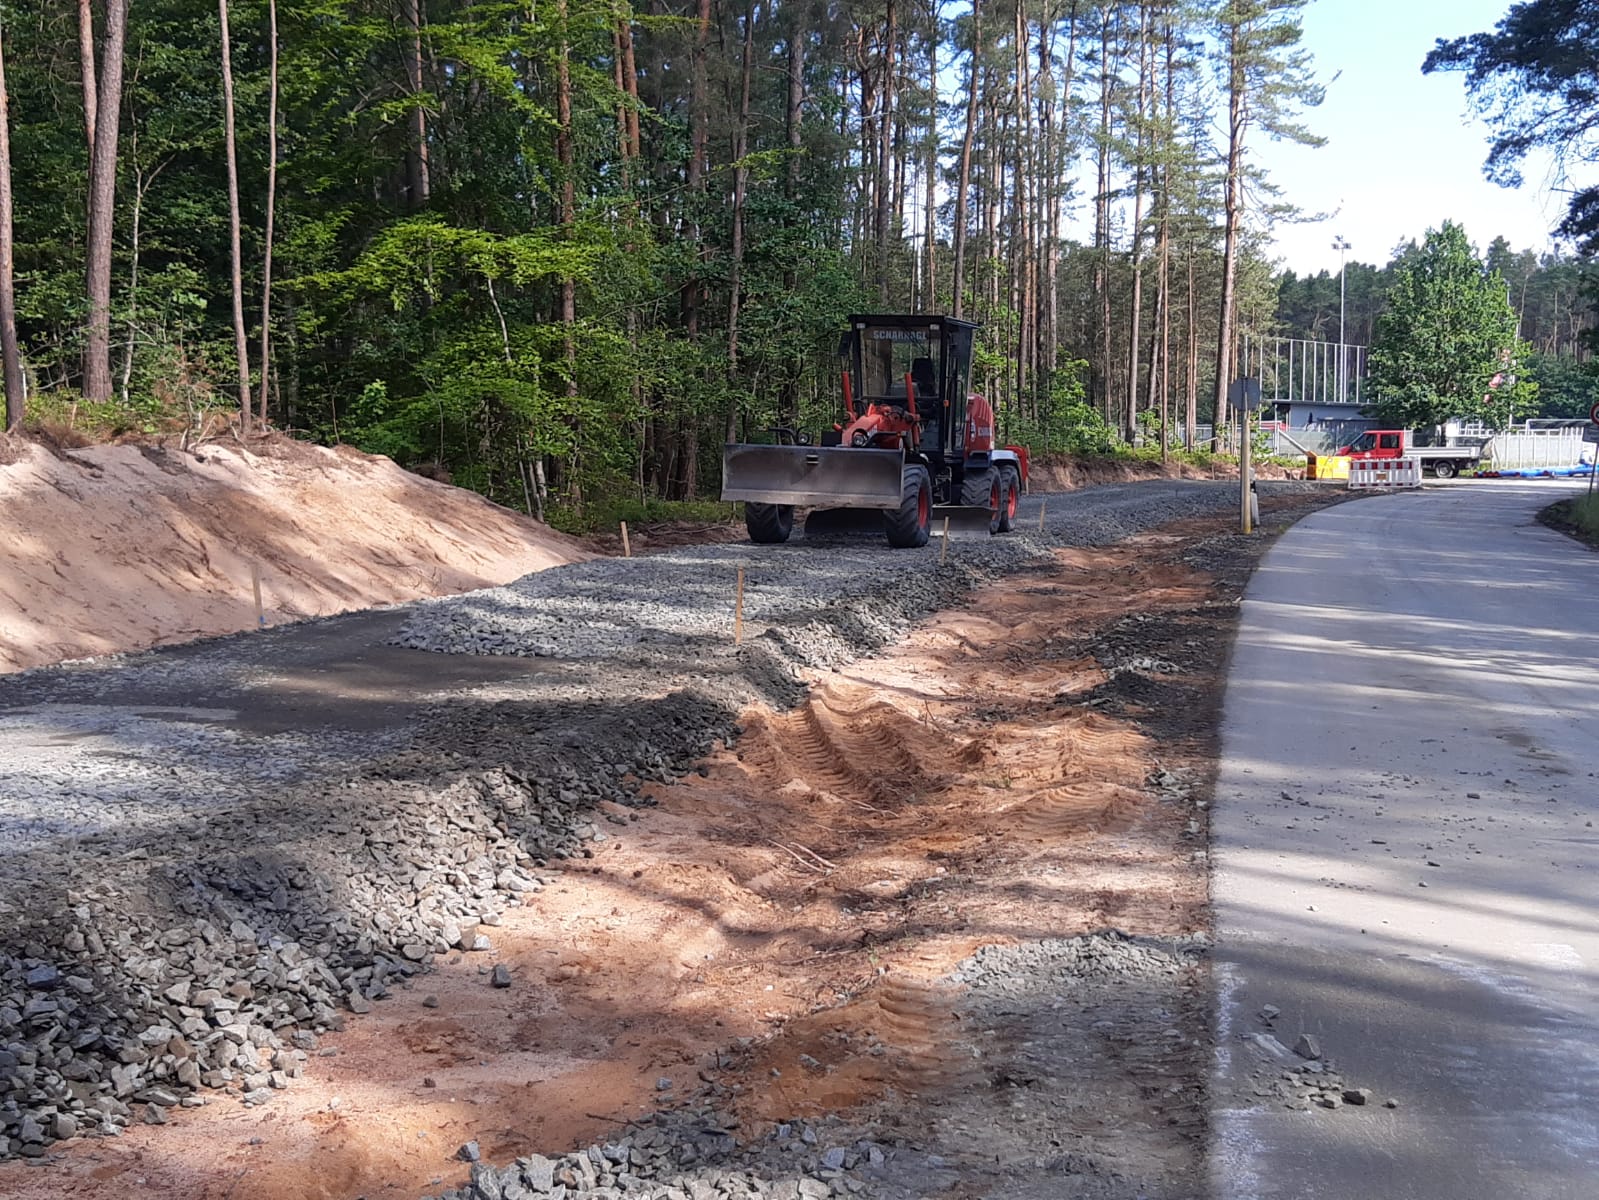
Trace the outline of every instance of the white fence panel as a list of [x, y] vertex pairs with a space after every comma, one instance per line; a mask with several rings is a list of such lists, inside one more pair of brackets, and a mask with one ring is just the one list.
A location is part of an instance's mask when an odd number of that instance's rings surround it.
[[1352, 490], [1367, 490], [1420, 487], [1422, 478], [1421, 461], [1414, 458], [1392, 459], [1351, 459], [1348, 488]]
[[1486, 446], [1484, 457], [1490, 459], [1493, 469], [1505, 470], [1571, 467], [1579, 465], [1582, 458], [1583, 442], [1580, 429], [1557, 428], [1521, 430], [1494, 435]]

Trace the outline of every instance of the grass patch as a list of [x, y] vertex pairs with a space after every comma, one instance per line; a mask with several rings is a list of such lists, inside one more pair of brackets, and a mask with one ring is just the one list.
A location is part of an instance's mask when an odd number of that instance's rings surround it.
[[1599, 493], [1558, 502], [1539, 511], [1538, 520], [1547, 526], [1568, 534], [1599, 550]]
[[669, 522], [685, 522], [709, 524], [726, 523], [738, 519], [738, 506], [723, 502], [709, 501], [690, 501], [640, 500], [630, 498], [587, 503], [580, 514], [564, 507], [548, 512], [549, 524], [560, 531], [579, 536], [602, 532], [614, 532], [623, 520], [633, 527]]

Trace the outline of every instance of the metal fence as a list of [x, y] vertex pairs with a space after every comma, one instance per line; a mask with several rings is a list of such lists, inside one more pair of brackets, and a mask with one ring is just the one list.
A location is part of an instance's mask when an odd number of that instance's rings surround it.
[[1487, 442], [1484, 457], [1491, 460], [1493, 467], [1499, 470], [1573, 467], [1581, 464], [1584, 445], [1581, 427], [1573, 428], [1521, 428], [1493, 435]]
[[1307, 427], [1296, 427], [1285, 430], [1268, 425], [1264, 430], [1271, 439], [1271, 453], [1284, 456], [1292, 456], [1305, 452], [1321, 455], [1329, 455], [1349, 444], [1374, 425], [1374, 421], [1361, 419], [1319, 421]]
[[1239, 376], [1260, 379], [1263, 403], [1342, 404], [1360, 404], [1366, 401], [1364, 382], [1367, 372], [1367, 347], [1360, 345], [1301, 339], [1262, 337], [1247, 334], [1242, 338]]

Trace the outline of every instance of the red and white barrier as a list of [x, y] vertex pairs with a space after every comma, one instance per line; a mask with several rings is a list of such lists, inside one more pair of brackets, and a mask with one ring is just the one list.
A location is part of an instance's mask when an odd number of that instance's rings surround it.
[[1352, 490], [1365, 490], [1420, 487], [1422, 482], [1421, 460], [1414, 458], [1368, 459], [1352, 458], [1350, 462], [1348, 487]]

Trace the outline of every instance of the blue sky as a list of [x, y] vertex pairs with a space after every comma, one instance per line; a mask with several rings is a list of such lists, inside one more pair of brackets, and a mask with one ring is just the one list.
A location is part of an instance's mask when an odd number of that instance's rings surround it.
[[1451, 218], [1464, 226], [1479, 250], [1501, 233], [1518, 249], [1546, 250], [1566, 203], [1549, 178], [1548, 158], [1529, 161], [1521, 189], [1504, 189], [1485, 180], [1480, 170], [1487, 151], [1487, 130], [1470, 111], [1461, 75], [1421, 75], [1420, 64], [1437, 39], [1488, 30], [1509, 10], [1511, 0], [1314, 0], [1304, 12], [1305, 46], [1314, 55], [1318, 77], [1329, 84], [1326, 102], [1306, 114], [1306, 124], [1329, 141], [1319, 150], [1276, 144], [1255, 131], [1254, 156], [1291, 203], [1308, 213], [1338, 213], [1324, 221], [1278, 228], [1274, 245], [1284, 265], [1301, 272], [1339, 269], [1339, 254], [1331, 245], [1339, 235], [1351, 242], [1350, 261], [1385, 263], [1395, 245]]

